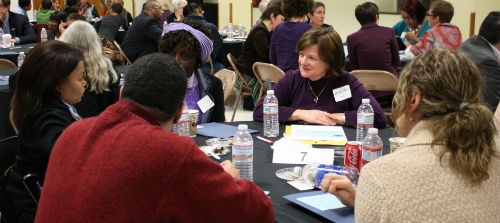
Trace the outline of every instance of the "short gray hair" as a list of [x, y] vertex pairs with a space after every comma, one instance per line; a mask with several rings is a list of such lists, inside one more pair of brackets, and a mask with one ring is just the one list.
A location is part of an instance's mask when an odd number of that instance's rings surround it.
[[259, 10], [262, 12], [264, 12], [267, 8], [269, 1], [270, 0], [261, 0], [261, 2], [259, 4]]
[[187, 3], [187, 1], [185, 0], [173, 0], [172, 2], [172, 6], [173, 10], [175, 10], [179, 8], [179, 4], [184, 3], [188, 4]]

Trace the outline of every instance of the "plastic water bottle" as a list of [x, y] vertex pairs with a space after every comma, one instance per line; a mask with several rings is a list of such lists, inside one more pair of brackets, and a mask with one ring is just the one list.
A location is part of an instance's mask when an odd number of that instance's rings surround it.
[[242, 22], [240, 21], [238, 28], [238, 32], [239, 36], [244, 36], [244, 32], [243, 34], [244, 30], [244, 27]]
[[232, 143], [232, 160], [233, 164], [236, 168], [240, 170], [240, 179], [247, 179], [253, 182], [253, 140], [251, 136], [248, 132], [248, 126], [245, 124], [238, 125], [238, 130], [234, 136]]
[[361, 160], [362, 167], [372, 161], [382, 156], [382, 153], [383, 143], [381, 139], [378, 135], [378, 129], [374, 128], [369, 128], [367, 137], [363, 140], [362, 147], [362, 162]]
[[180, 135], [185, 136], [189, 136], [190, 134], [190, 130], [189, 115], [187, 106], [184, 106], [183, 111], [181, 117], [178, 122], [174, 124], [173, 128], [173, 132], [175, 132]]
[[5, 45], [3, 41], [3, 37], [2, 36], [4, 35], [4, 32], [2, 28], [0, 28], [0, 37], [2, 37], [2, 40], [1, 38], [0, 41], [0, 45], [3, 47], [5, 47]]
[[23, 65], [25, 57], [24, 52], [20, 52], [20, 53], [17, 60], [18, 69], [21, 69], [22, 64]]
[[362, 98], [362, 103], [359, 107], [357, 113], [357, 124], [356, 137], [356, 141], [363, 141], [363, 140], [366, 136], [369, 128], [373, 128], [374, 120], [374, 111], [371, 105], [370, 104], [370, 99], [366, 98], [364, 98], [363, 100]]
[[229, 23], [227, 27], [228, 40], [229, 39], [233, 39], [234, 31], [232, 23]]
[[320, 164], [316, 162], [311, 162], [313, 163], [308, 164], [303, 167], [296, 166], [293, 170], [293, 176], [298, 178], [310, 184], [314, 183], [318, 187], [319, 187], [325, 175], [330, 173], [334, 173], [338, 175], [343, 175], [347, 177], [353, 184], [357, 184], [359, 176], [359, 171], [356, 167], [348, 166], [347, 167], [341, 166]]
[[264, 99], [263, 113], [264, 115], [264, 135], [268, 137], [277, 137], [279, 134], [279, 128], [278, 101], [274, 94], [274, 90], [268, 90], [267, 93], [266, 97]]
[[41, 42], [44, 43], [42, 42], [47, 42], [48, 38], [46, 29], [44, 28], [43, 27], [40, 36], [41, 34]]

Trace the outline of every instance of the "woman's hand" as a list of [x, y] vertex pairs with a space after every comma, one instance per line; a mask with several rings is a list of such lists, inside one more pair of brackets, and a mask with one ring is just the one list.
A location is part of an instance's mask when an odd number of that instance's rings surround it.
[[322, 182], [320, 186], [323, 192], [329, 192], [336, 196], [342, 203], [353, 208], [355, 204], [355, 199], [356, 191], [351, 182], [346, 176], [334, 174], [326, 174], [324, 177]]
[[229, 173], [233, 178], [240, 179], [240, 170], [235, 168], [231, 161], [227, 160], [226, 160], [222, 162], [221, 165], [227, 173]]
[[292, 121], [297, 121], [310, 124], [315, 124], [331, 126], [336, 124], [335, 120], [336, 118], [334, 115], [324, 111], [318, 110], [305, 110], [297, 109], [291, 116], [289, 120]]
[[420, 41], [419, 40], [416, 34], [411, 32], [407, 32], [404, 38], [411, 41], [416, 42]]

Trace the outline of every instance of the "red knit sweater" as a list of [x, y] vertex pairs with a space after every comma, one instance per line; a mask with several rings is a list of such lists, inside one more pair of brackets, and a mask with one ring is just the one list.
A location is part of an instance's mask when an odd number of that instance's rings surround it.
[[103, 221], [108, 222], [264, 222], [275, 221], [271, 202], [261, 189], [248, 180], [236, 180], [226, 173], [221, 166], [208, 158], [189, 137], [181, 137], [174, 133], [160, 129], [156, 121], [143, 109], [131, 101], [122, 100], [111, 106], [98, 116], [76, 122], [65, 130], [59, 138], [52, 151], [35, 222]]

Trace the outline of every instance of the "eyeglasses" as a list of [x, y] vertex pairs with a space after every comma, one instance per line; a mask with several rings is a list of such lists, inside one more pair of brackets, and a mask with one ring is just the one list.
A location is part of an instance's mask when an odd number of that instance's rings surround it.
[[427, 13], [426, 16], [430, 16], [435, 17], [435, 15], [430, 13]]
[[414, 19], [410, 16], [402, 16], [402, 19], [405, 20]]

